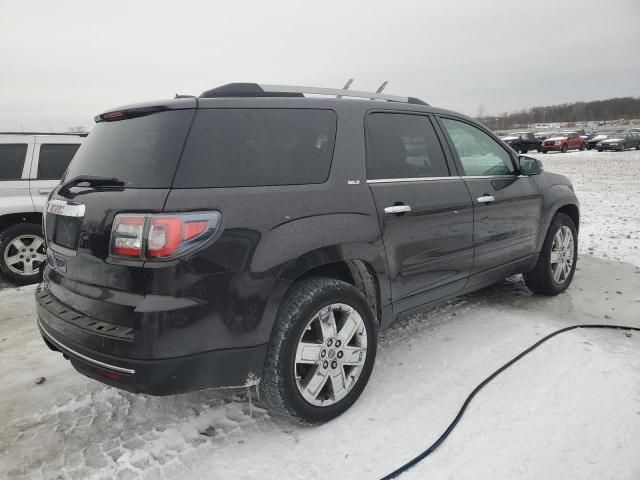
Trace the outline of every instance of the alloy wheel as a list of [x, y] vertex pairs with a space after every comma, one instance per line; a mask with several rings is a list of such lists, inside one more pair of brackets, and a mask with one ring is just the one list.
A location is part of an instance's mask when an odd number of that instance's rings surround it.
[[21, 276], [30, 277], [37, 273], [41, 264], [46, 261], [46, 257], [44, 240], [40, 237], [35, 235], [20, 235], [8, 243], [3, 253], [4, 258], [4, 262], [11, 272]]
[[564, 224], [555, 234], [551, 250], [550, 261], [553, 280], [556, 284], [561, 285], [566, 282], [572, 270], [574, 260], [575, 246], [573, 235], [571, 229]]
[[335, 404], [345, 397], [355, 386], [364, 367], [367, 354], [367, 333], [365, 324], [359, 313], [349, 305], [339, 303], [326, 306], [319, 310], [307, 324], [297, 344], [294, 365], [294, 376], [299, 393], [311, 405], [323, 407]]

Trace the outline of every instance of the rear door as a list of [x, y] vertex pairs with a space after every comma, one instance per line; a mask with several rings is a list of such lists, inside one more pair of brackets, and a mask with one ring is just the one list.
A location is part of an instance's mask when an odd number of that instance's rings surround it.
[[461, 290], [470, 272], [473, 259], [473, 214], [470, 195], [465, 184], [446, 159], [439, 137], [428, 115], [405, 113], [373, 112], [366, 117], [366, 146], [367, 180], [376, 204], [391, 278], [394, 313], [402, 312]]
[[30, 161], [33, 154], [34, 142], [34, 137], [26, 135], [0, 135], [0, 215], [11, 213], [33, 212], [34, 208], [29, 195], [29, 179]]
[[79, 136], [54, 135], [50, 136], [36, 136], [34, 152], [32, 164], [30, 170], [30, 189], [31, 195], [36, 211], [43, 211], [47, 197], [52, 190], [58, 185], [71, 160], [80, 146], [83, 139]]
[[471, 274], [476, 274], [512, 264], [535, 253], [539, 233], [541, 212], [541, 198], [539, 190], [535, 182], [531, 177], [519, 175], [515, 167], [515, 159], [508, 150], [496, 139], [478, 126], [460, 119], [442, 116], [439, 120], [448, 139], [465, 182], [473, 199], [474, 219], [474, 262]]

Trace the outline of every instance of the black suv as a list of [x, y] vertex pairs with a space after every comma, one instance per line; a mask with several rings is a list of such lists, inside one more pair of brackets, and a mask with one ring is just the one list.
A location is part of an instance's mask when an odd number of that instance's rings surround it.
[[85, 375], [125, 390], [160, 395], [214, 387], [259, 385], [261, 395], [273, 412], [307, 424], [327, 421], [349, 408], [365, 388], [374, 364], [378, 332], [400, 317], [461, 294], [477, 290], [510, 275], [523, 272], [528, 286], [535, 292], [558, 294], [570, 285], [577, 260], [578, 201], [566, 177], [544, 172], [538, 160], [518, 156], [481, 124], [454, 112], [433, 108], [418, 99], [352, 91], [232, 83], [194, 97], [128, 106], [102, 114], [48, 202], [44, 224], [48, 250], [43, 282], [36, 293], [39, 330], [50, 349], [62, 352]]

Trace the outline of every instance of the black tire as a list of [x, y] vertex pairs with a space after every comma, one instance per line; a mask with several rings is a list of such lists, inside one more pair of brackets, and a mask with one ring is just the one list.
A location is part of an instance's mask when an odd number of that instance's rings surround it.
[[620, 150], [618, 150], [622, 152], [626, 150], [626, 144], [622, 144], [620, 147]]
[[546, 149], [542, 149], [542, 153], [545, 154], [547, 154], [548, 151]]
[[[574, 222], [569, 216], [563, 213], [558, 213], [552, 221], [548, 231], [537, 263], [533, 270], [524, 274], [524, 280], [529, 289], [536, 293], [548, 295], [556, 295], [567, 289], [571, 282], [574, 275], [577, 262], [578, 241], [578, 237]], [[551, 252], [554, 238], [556, 234], [563, 226], [567, 226], [572, 233], [574, 245], [573, 260], [570, 272], [562, 283], [556, 283], [553, 277], [551, 262]]]
[[635, 149], [638, 150], [640, 150], [640, 144], [636, 145]]
[[584, 151], [586, 147], [585, 146], [584, 144], [581, 144], [579, 148], [580, 151]]
[[521, 150], [521, 154], [526, 154], [528, 151], [528, 149], [524, 148], [522, 149]]
[[35, 237], [43, 240], [43, 233], [40, 225], [33, 223], [25, 223], [13, 224], [0, 233], [0, 270], [4, 276], [14, 283], [19, 284], [25, 284], [38, 283], [41, 279], [41, 265], [45, 262], [33, 262], [32, 258], [24, 259], [32, 265], [33, 274], [20, 274], [14, 270], [21, 270], [23, 263], [15, 265], [13, 269], [6, 261], [5, 254], [10, 256], [24, 254], [30, 254], [35, 253], [42, 255], [45, 253], [44, 246], [38, 248], [36, 252], [30, 252], [28, 243], [26, 247], [27, 252], [18, 252], [11, 244], [18, 238], [22, 236]]
[[[336, 279], [314, 277], [304, 280], [294, 285], [280, 307], [278, 313], [269, 344], [260, 386], [260, 392], [271, 413], [297, 423], [308, 425], [324, 423], [340, 415], [352, 406], [364, 389], [369, 379], [375, 360], [377, 344], [377, 322], [373, 311], [362, 293], [350, 284]], [[358, 312], [365, 325], [367, 344], [365, 361], [359, 376], [345, 397], [331, 405], [325, 406], [315, 406], [304, 399], [297, 386], [294, 372], [296, 349], [308, 323], [322, 308], [334, 303], [345, 303]]]
[[561, 151], [562, 153], [566, 153], [568, 150], [568, 145], [566, 144], [565, 143], [562, 147]]

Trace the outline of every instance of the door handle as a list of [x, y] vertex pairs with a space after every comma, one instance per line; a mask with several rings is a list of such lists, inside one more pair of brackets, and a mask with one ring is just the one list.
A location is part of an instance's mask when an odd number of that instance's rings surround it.
[[48, 195], [54, 189], [50, 188], [48, 189], [44, 188], [41, 188], [43, 189], [39, 189], [39, 194], [44, 195]]
[[495, 201], [495, 197], [490, 195], [485, 195], [478, 197], [477, 200], [480, 203], [490, 203]]
[[407, 205], [395, 205], [393, 206], [385, 207], [383, 211], [387, 214], [399, 214], [409, 212], [411, 211], [411, 206]]

